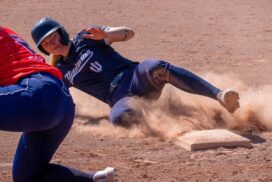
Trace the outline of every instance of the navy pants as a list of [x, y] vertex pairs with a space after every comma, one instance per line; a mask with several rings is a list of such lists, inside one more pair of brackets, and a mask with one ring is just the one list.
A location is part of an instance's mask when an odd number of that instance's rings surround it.
[[195, 74], [185, 69], [174, 66], [167, 62], [159, 60], [146, 60], [137, 65], [135, 69], [131, 69], [126, 71], [124, 77], [119, 84], [112, 94], [110, 104], [112, 108], [110, 114], [110, 121], [115, 124], [125, 125], [129, 125], [136, 122], [139, 117], [140, 113], [136, 113], [134, 109], [129, 106], [129, 100], [132, 98], [130, 97], [135, 95], [149, 99], [158, 99], [161, 94], [163, 88], [166, 83], [171, 84], [177, 88], [190, 93], [209, 97], [215, 99], [220, 90], [211, 84], [201, 78]]
[[35, 73], [21, 80], [16, 84], [2, 87], [0, 87], [0, 130], [20, 132], [23, 132], [17, 148], [13, 164], [13, 178], [14, 182], [42, 182], [46, 181], [50, 182], [69, 181], [78, 182], [90, 181], [92, 174], [85, 173], [63, 166], [49, 163], [53, 155], [69, 131], [73, 122], [75, 110], [73, 101], [68, 91], [61, 81], [50, 74], [44, 73]]

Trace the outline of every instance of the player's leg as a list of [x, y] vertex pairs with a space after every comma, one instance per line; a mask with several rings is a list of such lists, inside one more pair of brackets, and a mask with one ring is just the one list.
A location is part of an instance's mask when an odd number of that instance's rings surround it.
[[[4, 86], [6, 87], [0, 87], [0, 130], [26, 132], [33, 132], [44, 131], [52, 128], [57, 125], [62, 118], [64, 113], [59, 112], [63, 109], [59, 106], [63, 98], [64, 100], [64, 87], [59, 89], [61, 83], [58, 79], [51, 77], [53, 76], [48, 77], [48, 75], [44, 76], [40, 74], [33, 74], [27, 78], [23, 79], [18, 83], [14, 85]], [[66, 95], [70, 97], [67, 91]]]
[[141, 62], [138, 68], [138, 72], [142, 74], [140, 75], [146, 74], [147, 77], [150, 83], [154, 86], [160, 88], [162, 84], [169, 83], [178, 88], [182, 90], [187, 92], [201, 95], [210, 97], [211, 98], [216, 99], [216, 95], [220, 92], [220, 90], [195, 74], [185, 69], [174, 66], [167, 62], [163, 61], [151, 60]]
[[222, 90], [216, 87], [207, 81], [201, 78], [195, 74], [185, 69], [170, 65], [169, 70], [170, 73], [169, 82], [170, 83], [176, 87], [191, 93], [197, 94], [209, 97], [218, 100], [221, 105], [226, 108], [230, 113], [234, 112], [238, 107], [239, 109], [239, 96], [238, 92], [229, 89], [227, 90]]
[[25, 133], [22, 135], [17, 149], [16, 154], [14, 161], [13, 172], [14, 180], [15, 182], [20, 181], [20, 182], [29, 181], [51, 182], [60, 181], [69, 181], [88, 182], [92, 178], [92, 174], [85, 173], [68, 167], [56, 164], [48, 164], [57, 149], [69, 131], [72, 124], [73, 118], [73, 108], [64, 110], [67, 115], [60, 121], [58, 125], [51, 129], [44, 131]]
[[[70, 129], [73, 121], [74, 113], [74, 105], [70, 96], [63, 89], [60, 81], [51, 76], [45, 75], [35, 74], [23, 80], [18, 85], [22, 87], [10, 86], [6, 89], [10, 92], [5, 95], [0, 96], [0, 100], [7, 104], [7, 108], [1, 107], [1, 114], [3, 121], [0, 125], [2, 129], [14, 131], [23, 131], [16, 153], [13, 165], [13, 178], [15, 182], [36, 181], [42, 181], [37, 179], [42, 176], [50, 166], [49, 162], [60, 144], [63, 140]], [[5, 121], [11, 122], [8, 125]], [[12, 114], [16, 115], [16, 117], [10, 115]]]
[[[48, 164], [57, 149], [71, 128], [74, 116], [74, 105], [71, 97], [68, 92], [60, 81], [48, 75], [44, 76], [38, 75], [33, 75], [29, 78], [23, 79], [19, 84], [6, 87], [1, 87], [0, 92], [0, 101], [2, 105], [0, 107], [0, 129], [10, 131], [22, 131], [24, 132], [19, 142], [14, 161], [13, 168], [13, 178], [15, 182], [49, 181], [91, 181], [93, 176], [91, 173], [86, 173], [67, 167], [55, 164]], [[111, 171], [110, 171], [103, 176], [107, 178]]]
[[132, 97], [124, 97], [115, 103], [112, 108], [110, 114], [110, 120], [113, 124], [122, 126], [127, 127], [129, 127], [134, 124], [138, 124], [141, 120], [142, 116], [140, 112], [138, 111], [137, 111], [130, 106], [129, 102], [131, 98]]
[[14, 178], [14, 182], [30, 182], [34, 181], [45, 182], [57, 182], [61, 181], [70, 182], [86, 182], [95, 181], [103, 179], [107, 182], [115, 182], [116, 176], [114, 168], [107, 168], [104, 170], [91, 173], [86, 173], [72, 168], [57, 164], [49, 163], [54, 153], [66, 135], [69, 130], [69, 118], [54, 128], [48, 131], [44, 132], [30, 133], [28, 134], [24, 133], [21, 138], [17, 149], [16, 156], [14, 160], [13, 173]]
[[[239, 96], [236, 91], [229, 90], [223, 91], [217, 88], [205, 80], [201, 78], [195, 74], [185, 69], [174, 66], [167, 62], [163, 61], [151, 60], [141, 62], [136, 70], [138, 79], [145, 80], [147, 79], [151, 85], [156, 88], [161, 89], [165, 83], [169, 83], [178, 88], [184, 91], [191, 93], [209, 97], [213, 99], [219, 100], [220, 104], [222, 104], [228, 111], [233, 112], [239, 107], [239, 101], [238, 103]], [[141, 89], [141, 86], [137, 86], [137, 88]]]

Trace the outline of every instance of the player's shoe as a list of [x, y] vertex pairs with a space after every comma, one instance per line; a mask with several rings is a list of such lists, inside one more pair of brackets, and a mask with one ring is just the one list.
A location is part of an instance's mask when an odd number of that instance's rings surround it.
[[98, 171], [95, 173], [92, 180], [94, 181], [92, 182], [116, 182], [118, 181], [117, 178], [116, 170], [115, 169], [111, 167], [108, 167], [103, 170], [99, 171]]
[[229, 90], [225, 90], [221, 91], [217, 94], [217, 98], [220, 104], [224, 107], [231, 113], [235, 112], [240, 106], [239, 101], [239, 93], [236, 91], [228, 89]]

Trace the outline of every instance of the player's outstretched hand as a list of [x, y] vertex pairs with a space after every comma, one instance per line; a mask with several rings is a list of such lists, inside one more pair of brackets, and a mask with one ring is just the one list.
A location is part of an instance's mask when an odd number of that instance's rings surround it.
[[84, 38], [96, 40], [101, 40], [107, 38], [107, 33], [103, 30], [101, 28], [97, 27], [93, 26], [95, 27], [90, 27], [85, 29], [85, 31], [88, 33], [84, 35]]

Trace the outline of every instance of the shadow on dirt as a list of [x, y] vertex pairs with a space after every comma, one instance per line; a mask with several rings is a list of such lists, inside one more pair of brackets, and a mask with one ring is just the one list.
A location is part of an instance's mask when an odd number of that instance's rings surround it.
[[265, 139], [255, 134], [249, 133], [245, 133], [247, 134], [242, 134], [242, 136], [250, 140], [252, 140], [250, 141], [254, 144], [260, 143], [264, 143], [267, 141]]
[[78, 115], [78, 113], [75, 117], [80, 120], [82, 121], [82, 125], [99, 125], [102, 120], [109, 120], [108, 116], [94, 117], [87, 115]]

